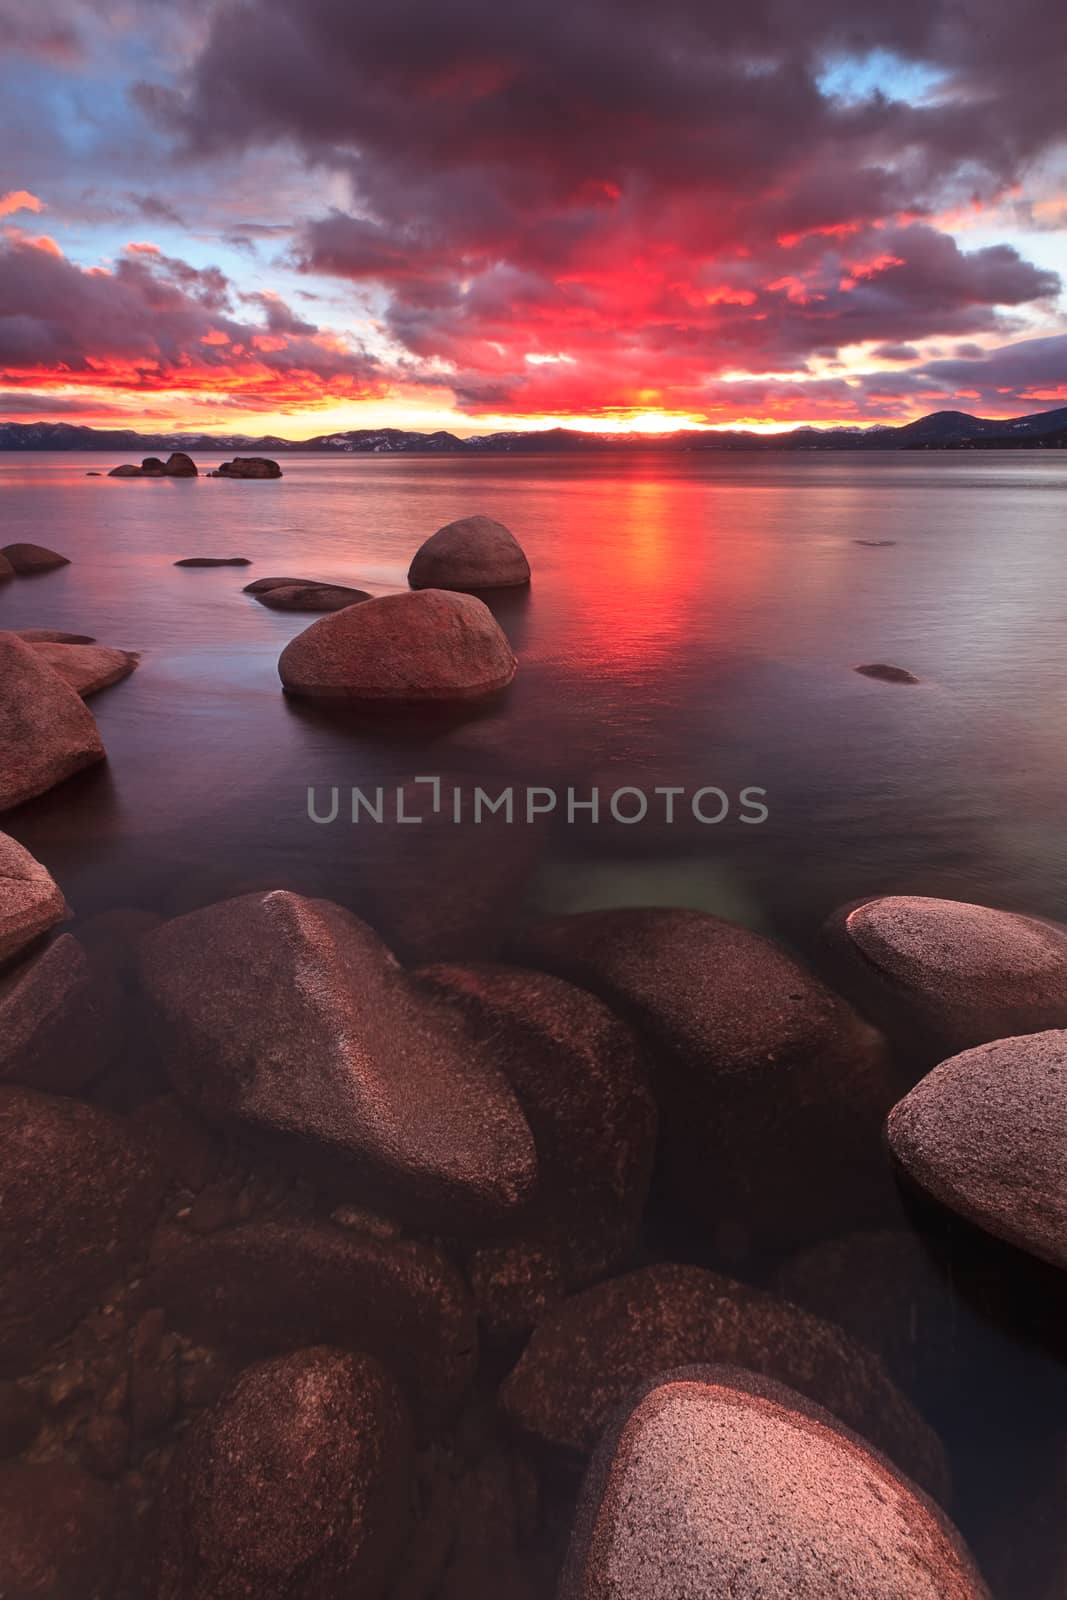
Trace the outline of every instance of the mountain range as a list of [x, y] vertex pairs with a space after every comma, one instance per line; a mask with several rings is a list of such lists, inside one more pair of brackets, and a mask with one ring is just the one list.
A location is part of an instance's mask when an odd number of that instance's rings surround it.
[[426, 433], [394, 429], [354, 429], [295, 441], [275, 436], [218, 435], [190, 432], [140, 433], [130, 430], [97, 429], [62, 422], [0, 423], [0, 451], [106, 451], [125, 457], [175, 450], [212, 455], [227, 452], [276, 455], [286, 453], [501, 453], [618, 452], [637, 449], [668, 451], [899, 450], [1067, 448], [1067, 407], [1006, 420], [985, 419], [956, 411], [939, 411], [902, 426], [799, 428], [773, 435], [744, 431], [680, 431], [662, 434], [600, 434], [562, 428], [539, 431], [512, 431], [462, 438], [445, 431]]

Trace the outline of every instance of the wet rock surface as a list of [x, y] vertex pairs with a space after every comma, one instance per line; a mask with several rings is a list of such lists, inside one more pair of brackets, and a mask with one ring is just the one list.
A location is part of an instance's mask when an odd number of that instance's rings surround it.
[[57, 1462], [38, 1466], [0, 1465], [0, 1548], [5, 1563], [0, 1581], [13, 1600], [115, 1600], [121, 1571], [120, 1514], [109, 1488], [76, 1469]]
[[65, 897], [46, 868], [14, 839], [0, 830], [0, 966], [64, 918], [67, 910]]
[[39, 641], [31, 645], [42, 661], [62, 678], [83, 698], [92, 695], [125, 679], [138, 667], [140, 657], [135, 653], [101, 646]]
[[300, 585], [273, 585], [257, 592], [256, 597], [260, 603], [268, 608], [282, 611], [332, 613], [373, 598], [368, 592], [343, 586], [311, 583]]
[[853, 1600], [988, 1600], [988, 1592], [959, 1535], [935, 1507], [884, 1459], [827, 1413], [788, 1388], [727, 1368], [693, 1368], [671, 1374], [639, 1391], [636, 1401], [608, 1432], [584, 1486], [560, 1600], [666, 1600], [666, 1596], [725, 1596], [748, 1600]]
[[0, 633], [0, 813], [37, 796], [107, 757], [95, 720], [76, 693], [40, 659], [34, 647], [9, 633]]
[[121, 1000], [116, 979], [104, 966], [93, 963], [77, 939], [64, 933], [41, 951], [0, 974], [0, 1083], [13, 1082], [57, 1093], [73, 1093], [103, 1072], [117, 1051], [122, 1033]]
[[895, 1107], [888, 1120], [888, 1140], [896, 1158], [920, 1187], [974, 1224], [1053, 1265], [1067, 1269], [1067, 1029], [1001, 1040], [966, 1051], [939, 1065]]

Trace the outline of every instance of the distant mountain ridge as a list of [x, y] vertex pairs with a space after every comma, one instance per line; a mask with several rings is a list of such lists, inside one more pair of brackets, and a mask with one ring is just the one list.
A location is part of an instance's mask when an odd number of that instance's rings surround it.
[[813, 450], [1002, 449], [1067, 447], [1067, 407], [1006, 420], [985, 419], [956, 411], [939, 411], [902, 426], [801, 428], [772, 436], [738, 429], [722, 432], [683, 430], [666, 434], [597, 434], [562, 428], [533, 432], [511, 431], [461, 438], [445, 431], [426, 433], [395, 429], [358, 429], [320, 435], [301, 441], [272, 436], [214, 435], [191, 432], [141, 433], [130, 430], [97, 429], [62, 422], [0, 423], [0, 450], [107, 451], [126, 458], [162, 451], [181, 450], [194, 454], [247, 453], [274, 455], [293, 452], [333, 454], [618, 452], [640, 448], [667, 451], [745, 450], [752, 451]]

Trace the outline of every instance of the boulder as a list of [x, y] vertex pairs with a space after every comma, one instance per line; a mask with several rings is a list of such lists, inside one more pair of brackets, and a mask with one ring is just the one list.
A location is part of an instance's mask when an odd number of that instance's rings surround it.
[[55, 1459], [42, 1465], [8, 1464], [0, 1467], [0, 1593], [12, 1600], [117, 1600], [124, 1533], [113, 1491], [78, 1469]]
[[454, 1415], [477, 1366], [477, 1336], [470, 1294], [454, 1266], [433, 1246], [321, 1221], [258, 1221], [232, 1226], [204, 1236], [172, 1223], [161, 1226], [153, 1245], [148, 1279], [154, 1303], [164, 1306], [170, 1323], [200, 1342], [245, 1357], [271, 1355], [320, 1343], [368, 1353], [385, 1363], [405, 1387], [420, 1417], [431, 1426]]
[[142, 467], [134, 464], [122, 464], [109, 471], [107, 475], [110, 478], [141, 478], [147, 475]]
[[468, 701], [496, 693], [512, 682], [517, 665], [507, 639], [486, 606], [475, 597], [430, 589], [383, 596], [320, 619], [289, 643], [278, 660], [282, 685], [291, 693], [346, 701], [395, 704], [429, 702]]
[[611, 1413], [636, 1385], [672, 1368], [697, 1363], [722, 1363], [745, 1368], [796, 1388], [872, 1442], [941, 1501], [948, 1497], [947, 1467], [940, 1442], [908, 1400], [896, 1389], [878, 1358], [852, 1341], [841, 1329], [763, 1291], [696, 1267], [662, 1263], [605, 1282], [569, 1298], [544, 1317], [500, 1392], [500, 1402], [508, 1421], [559, 1459], [577, 1462], [592, 1449]]
[[14, 543], [3, 548], [0, 552], [17, 575], [28, 575], [53, 570], [70, 564], [69, 559], [47, 548], [31, 543]]
[[221, 463], [218, 469], [210, 475], [215, 477], [249, 479], [277, 479], [283, 476], [282, 470], [277, 462], [267, 458], [238, 456], [231, 461]]
[[272, 609], [295, 612], [335, 612], [372, 598], [368, 592], [341, 586], [321, 584], [298, 586], [278, 586], [260, 592], [256, 596], [260, 604]]
[[919, 896], [884, 896], [837, 912], [827, 927], [827, 937], [844, 964], [842, 978], [862, 1008], [907, 1041], [920, 1060], [934, 1061], [991, 1040], [1067, 1026], [1067, 928], [1035, 918], [967, 903]]
[[152, 1229], [165, 1178], [160, 1166], [120, 1119], [86, 1104], [9, 1085], [0, 1087], [0, 1212], [5, 1220], [0, 1236], [0, 1372], [18, 1372], [41, 1359], [41, 1347], [68, 1330], [143, 1248]]
[[0, 1083], [13, 1082], [56, 1093], [73, 1093], [101, 1074], [116, 1054], [121, 1036], [119, 988], [113, 976], [93, 966], [78, 939], [64, 933], [41, 952], [0, 975]]
[[0, 831], [0, 964], [7, 961], [65, 917], [67, 909], [65, 898], [45, 867], [9, 835]]
[[0, 554], [0, 584], [7, 582], [15, 577], [15, 570], [5, 555]]
[[198, 477], [198, 469], [190, 456], [183, 452], [172, 452], [166, 462], [161, 464], [162, 471], [167, 477]]
[[483, 590], [527, 585], [530, 581], [530, 567], [524, 552], [508, 528], [483, 514], [455, 520], [441, 528], [420, 547], [409, 568], [408, 579], [412, 589]]
[[141, 467], [142, 474], [146, 475], [163, 476], [165, 468], [163, 460], [157, 457], [147, 457], [142, 460]]
[[413, 1444], [407, 1410], [393, 1380], [372, 1358], [317, 1347], [248, 1368], [213, 1410], [202, 1416], [182, 1440], [163, 1489], [160, 1600], [351, 1600], [380, 1600], [398, 1554], [407, 1519], [413, 1469]]
[[1067, 1268], [1067, 1030], [1053, 1030], [984, 1044], [948, 1059], [932, 1071], [894, 1108], [886, 1125], [890, 1147], [909, 1177], [941, 1203], [989, 1233], [1057, 1267]]
[[191, 557], [175, 561], [174, 566], [182, 568], [207, 568], [232, 566], [241, 567], [253, 564], [249, 558], [233, 557], [228, 558], [206, 557]]
[[861, 664], [852, 669], [859, 674], [881, 681], [905, 684], [917, 684], [921, 681], [909, 671], [898, 666], [882, 663]]
[[593, 990], [633, 1024], [648, 1046], [660, 1112], [665, 1192], [680, 1212], [734, 1248], [757, 1244], [784, 1248], [839, 1229], [842, 1221], [880, 1220], [892, 1203], [892, 1180], [881, 1142], [882, 1123], [896, 1096], [882, 1040], [851, 1008], [783, 950], [755, 933], [700, 911], [639, 909], [582, 913], [535, 924], [517, 945], [523, 958]]
[[136, 653], [89, 644], [69, 644], [40, 641], [32, 644], [39, 657], [83, 698], [90, 696], [121, 681], [132, 673], [139, 664], [139, 657]]
[[421, 995], [374, 932], [339, 906], [280, 891], [253, 894], [190, 913], [149, 934], [142, 944], [143, 983], [165, 1026], [168, 1068], [175, 1086], [187, 1102], [207, 1117], [235, 1123], [285, 1142], [294, 1157], [317, 1175], [333, 1168], [349, 1195], [434, 1229], [492, 1226], [520, 1212], [532, 1196], [538, 1175], [533, 1140], [521, 1109], [488, 1050], [473, 1050], [450, 1011]]
[[244, 587], [243, 592], [257, 596], [277, 588], [310, 588], [324, 586], [320, 580], [296, 577], [265, 577], [253, 581]]
[[44, 792], [90, 766], [107, 758], [95, 720], [76, 693], [41, 660], [33, 647], [9, 633], [0, 633], [0, 813]]
[[932, 1600], [989, 1600], [989, 1592], [958, 1533], [933, 1503], [877, 1452], [824, 1410], [784, 1386], [726, 1367], [695, 1367], [664, 1375], [641, 1387], [608, 1431], [584, 1484], [559, 1600], [664, 1600], [669, 1595], [704, 1600]]
[[483, 965], [427, 967], [415, 976], [462, 1014], [477, 1048], [487, 1046], [516, 1095], [535, 1136], [539, 1173], [538, 1196], [530, 1219], [513, 1238], [477, 1247], [468, 1260], [468, 1270], [484, 1320], [496, 1333], [527, 1333], [551, 1300], [593, 1281], [624, 1261], [636, 1244], [649, 1184], [655, 1148], [656, 1111], [633, 1033], [593, 996], [549, 975]]
[[46, 628], [15, 629], [16, 636], [28, 643], [47, 643], [73, 645], [92, 645], [96, 643], [95, 637], [79, 634], [74, 634]]

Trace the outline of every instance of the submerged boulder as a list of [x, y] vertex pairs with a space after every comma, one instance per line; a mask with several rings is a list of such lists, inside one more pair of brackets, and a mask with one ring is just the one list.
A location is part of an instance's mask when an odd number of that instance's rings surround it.
[[338, 611], [372, 598], [368, 592], [343, 586], [311, 583], [299, 585], [277, 585], [257, 592], [255, 598], [263, 605], [271, 609], [294, 612], [327, 613]]
[[282, 470], [277, 462], [268, 458], [239, 456], [228, 462], [221, 463], [217, 470], [210, 475], [215, 477], [249, 479], [277, 479], [283, 476]]
[[410, 1419], [394, 1381], [373, 1358], [320, 1347], [251, 1366], [182, 1439], [163, 1489], [160, 1600], [351, 1600], [380, 1600], [399, 1550], [412, 1489], [414, 1444]]
[[531, 582], [529, 563], [521, 547], [506, 526], [486, 516], [476, 515], [457, 520], [441, 528], [419, 548], [409, 568], [408, 578], [412, 588], [470, 591], [522, 586]]
[[290, 693], [360, 703], [403, 703], [466, 701], [494, 694], [512, 682], [517, 665], [508, 641], [487, 607], [475, 597], [431, 589], [378, 597], [319, 620], [290, 642], [278, 660], [282, 684]]
[[40, 658], [33, 646], [9, 633], [0, 633], [0, 811], [7, 810], [44, 792], [90, 766], [107, 758], [95, 719], [74, 690]]
[[257, 596], [277, 588], [310, 588], [322, 586], [322, 580], [297, 577], [262, 577], [244, 586], [243, 592]]
[[66, 904], [64, 896], [46, 868], [15, 840], [5, 833], [0, 832], [0, 964], [7, 961], [66, 916]]
[[19, 638], [28, 643], [47, 643], [77, 645], [93, 645], [98, 641], [92, 636], [70, 633], [59, 630], [44, 628], [31, 628], [25, 629], [13, 630]]
[[582, 913], [533, 924], [518, 946], [527, 963], [547, 968], [596, 992], [633, 1025], [648, 1047], [660, 1112], [664, 1190], [684, 1218], [741, 1247], [754, 1243], [783, 1247], [822, 1236], [846, 1214], [853, 1220], [881, 1218], [892, 1201], [892, 1176], [882, 1148], [882, 1124], [897, 1095], [882, 1039], [848, 1005], [777, 945], [751, 931], [698, 910], [643, 908]]
[[147, 476], [143, 467], [133, 464], [122, 464], [108, 471], [107, 477], [112, 478], [141, 478]]
[[827, 926], [827, 938], [846, 963], [847, 980], [862, 1007], [897, 1034], [909, 1029], [934, 1060], [995, 1039], [1067, 1026], [1067, 927], [1036, 918], [968, 903], [920, 896], [883, 896], [837, 912]]
[[559, 1600], [664, 1600], [667, 1595], [719, 1600], [950, 1600], [989, 1600], [988, 1590], [958, 1533], [934, 1504], [875, 1450], [810, 1400], [780, 1384], [726, 1367], [694, 1367], [666, 1373], [643, 1386], [606, 1434], [584, 1485]]
[[926, 1076], [890, 1113], [887, 1130], [890, 1148], [911, 1178], [944, 1205], [991, 1234], [1067, 1270], [1067, 1030], [1052, 1030], [982, 1045], [948, 1059]]
[[40, 641], [32, 645], [38, 656], [83, 698], [90, 696], [125, 679], [137, 668], [140, 658], [136, 653], [89, 644], [71, 644]]
[[917, 684], [921, 681], [908, 670], [894, 665], [883, 663], [870, 663], [856, 666], [853, 670], [859, 674], [880, 681], [904, 684]]
[[331, 1167], [356, 1197], [437, 1229], [494, 1224], [522, 1210], [533, 1194], [538, 1169], [532, 1136], [517, 1101], [487, 1050], [473, 1050], [448, 1010], [420, 994], [373, 931], [339, 906], [281, 891], [249, 895], [185, 915], [149, 934], [141, 945], [144, 986], [165, 1024], [168, 1068], [179, 1094], [198, 1111], [285, 1142], [294, 1158], [318, 1173]]
[[0, 1466], [0, 1531], [1, 1593], [13, 1600], [114, 1600], [120, 1592], [120, 1576], [126, 1537], [115, 1492], [79, 1469], [56, 1459], [42, 1464], [11, 1463]]
[[69, 559], [48, 548], [31, 543], [15, 543], [4, 547], [0, 552], [17, 575], [27, 575], [49, 571], [70, 564]]
[[636, 1271], [573, 1295], [543, 1318], [499, 1394], [505, 1416], [522, 1432], [565, 1461], [578, 1462], [593, 1448], [612, 1412], [635, 1386], [677, 1366], [713, 1362], [742, 1367], [794, 1387], [871, 1441], [940, 1500], [948, 1495], [948, 1472], [939, 1438], [892, 1382], [880, 1360], [848, 1337], [841, 1329], [763, 1291], [700, 1268], [666, 1263]]
[[119, 1118], [77, 1101], [9, 1085], [0, 1087], [0, 1208], [5, 1222], [0, 1234], [0, 1371], [20, 1371], [41, 1357], [41, 1347], [70, 1328], [146, 1243], [166, 1178], [156, 1159]]
[[63, 934], [41, 951], [0, 974], [0, 1082], [14, 1082], [58, 1093], [72, 1093], [101, 1073], [115, 1055], [120, 1037], [119, 994], [114, 974], [92, 964], [80, 942], [69, 934]]
[[9, 581], [15, 577], [15, 570], [6, 556], [0, 553], [0, 584]]

